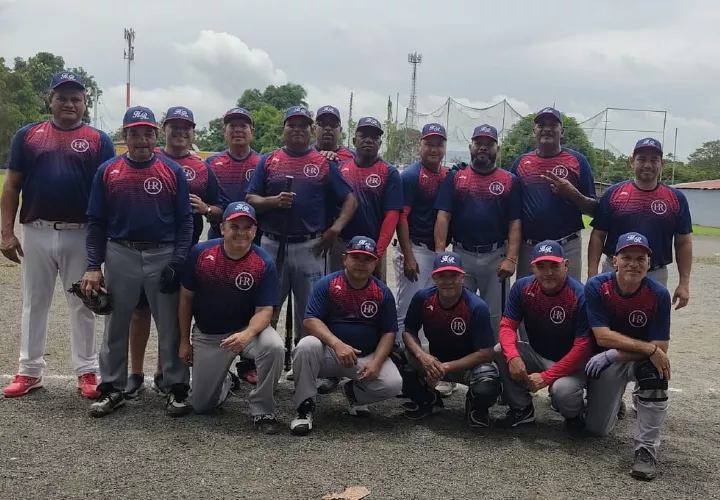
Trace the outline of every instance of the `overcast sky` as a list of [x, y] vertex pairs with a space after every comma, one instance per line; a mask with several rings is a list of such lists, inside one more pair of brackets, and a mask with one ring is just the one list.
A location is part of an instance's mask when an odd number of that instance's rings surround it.
[[[507, 99], [521, 115], [555, 103], [558, 109], [583, 120], [609, 107], [666, 110], [665, 149], [672, 153], [674, 130], [679, 129], [677, 156], [685, 157], [703, 142], [720, 138], [720, 59], [716, 54], [720, 43], [720, 3], [716, 0], [608, 0], [589, 2], [561, 0], [499, 2], [407, 0], [366, 0], [362, 1], [314, 0], [297, 1], [143, 0], [106, 1], [76, 0], [0, 0], [0, 55], [11, 63], [13, 56], [27, 57], [43, 50], [63, 56], [68, 66], [84, 66], [105, 92], [99, 111], [106, 131], [119, 127], [125, 104], [124, 28], [134, 28], [137, 34], [132, 72], [132, 103], [150, 106], [158, 116], [171, 105], [189, 105], [201, 126], [229, 109], [245, 88], [292, 82], [306, 87], [311, 108], [333, 103], [347, 116], [350, 91], [355, 92], [354, 116], [373, 115], [384, 120], [388, 95], [400, 94], [401, 121], [408, 101], [411, 70], [406, 53], [417, 50], [423, 54], [418, 81], [418, 111], [433, 111], [449, 97], [480, 108]], [[650, 134], [662, 138], [663, 115], [610, 111], [607, 128], [652, 130], [657, 132], [608, 132], [609, 143], [628, 154], [635, 140]], [[602, 147], [605, 115], [591, 138]]]

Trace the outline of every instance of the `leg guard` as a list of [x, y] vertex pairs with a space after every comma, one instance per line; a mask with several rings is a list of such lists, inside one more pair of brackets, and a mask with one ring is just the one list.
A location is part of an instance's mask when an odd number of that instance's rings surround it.
[[434, 404], [441, 403], [441, 396], [434, 389], [429, 387], [425, 381], [418, 372], [412, 369], [409, 365], [405, 365], [399, 370], [403, 382], [402, 389], [402, 393], [414, 402], [420, 404]]
[[634, 374], [638, 384], [638, 397], [641, 401], [652, 402], [664, 402], [668, 400], [668, 380], [660, 378], [659, 373], [653, 364], [649, 361], [637, 362], [634, 366]]
[[501, 393], [502, 389], [500, 378], [496, 376], [487, 376], [478, 379], [469, 385], [466, 398], [467, 406], [473, 409], [482, 410], [486, 410], [494, 405], [498, 397]]

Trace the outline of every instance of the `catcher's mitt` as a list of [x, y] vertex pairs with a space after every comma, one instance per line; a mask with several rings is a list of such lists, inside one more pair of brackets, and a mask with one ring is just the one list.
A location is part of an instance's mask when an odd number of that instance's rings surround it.
[[103, 289], [95, 292], [89, 297], [84, 294], [82, 290], [80, 281], [74, 283], [68, 291], [70, 293], [82, 300], [84, 305], [98, 315], [109, 315], [112, 311], [112, 305], [109, 293]]

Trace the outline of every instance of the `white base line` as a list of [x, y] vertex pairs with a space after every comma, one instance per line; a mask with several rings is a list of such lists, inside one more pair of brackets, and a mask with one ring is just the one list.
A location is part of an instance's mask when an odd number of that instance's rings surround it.
[[[43, 380], [55, 380], [68, 381], [73, 380], [73, 381], [77, 380], [77, 376], [63, 375], [43, 375]], [[15, 378], [15, 374], [0, 374], [0, 379], [4, 378], [11, 379]]]

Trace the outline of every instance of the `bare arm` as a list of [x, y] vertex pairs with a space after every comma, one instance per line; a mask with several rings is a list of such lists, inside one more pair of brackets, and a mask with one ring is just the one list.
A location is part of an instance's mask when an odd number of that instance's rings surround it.
[[[645, 358], [649, 357], [655, 350], [655, 345], [661, 346], [663, 344], [668, 345], [667, 341], [648, 342], [632, 338], [612, 330], [607, 327], [592, 327], [592, 330], [598, 344], [602, 347], [609, 349], [615, 349], [628, 353], [641, 355]], [[663, 350], [667, 350], [666, 346]]]
[[22, 173], [14, 170], [6, 170], [5, 179], [2, 192], [2, 199], [0, 200], [1, 222], [0, 221], [3, 236], [14, 234], [14, 226], [19, 206], [19, 202], [22, 183], [24, 178]]
[[442, 210], [438, 210], [434, 229], [435, 251], [439, 253], [445, 251], [449, 226], [451, 219], [451, 213]]
[[253, 194], [248, 194], [245, 201], [254, 207], [258, 214], [280, 207], [280, 195], [275, 196], [263, 197], [259, 195]]
[[403, 254], [406, 259], [410, 256], [414, 257], [410, 240], [408, 221], [404, 221], [402, 220], [398, 223], [397, 230], [398, 241]]
[[335, 350], [335, 347], [343, 343], [342, 341], [336, 337], [320, 319], [314, 318], [306, 318], [303, 322], [303, 327], [309, 334], [318, 338], [323, 344], [328, 346]]
[[494, 348], [492, 347], [479, 350], [457, 360], [445, 363], [447, 373], [448, 372], [460, 372], [468, 370], [478, 365], [492, 362], [494, 355]]
[[195, 293], [181, 286], [180, 293], [178, 311], [179, 326], [180, 332], [180, 342], [190, 344], [190, 336], [192, 316], [192, 305], [194, 294]]
[[585, 196], [578, 189], [571, 198], [571, 200], [576, 206], [580, 210], [585, 214], [590, 216], [594, 215], [596, 207], [598, 206], [599, 202], [597, 199]]
[[422, 356], [427, 353], [423, 350], [418, 338], [414, 335], [407, 331], [404, 331], [402, 335], [403, 342], [405, 346], [416, 359], [420, 360]]
[[519, 252], [522, 242], [522, 232], [521, 219], [511, 221], [509, 224], [508, 246], [506, 258], [511, 259], [516, 265], [519, 254]]
[[395, 338], [395, 332], [388, 332], [383, 334], [374, 352], [373, 360], [380, 365], [387, 359], [390, 354]]
[[273, 312], [273, 306], [264, 306], [260, 307], [256, 307], [255, 312], [245, 330], [250, 334], [250, 339], [258, 335], [269, 326], [270, 326]]
[[345, 196], [339, 215], [331, 227], [339, 234], [346, 225], [347, 225], [354, 215], [358, 206], [358, 202], [356, 197], [353, 193], [349, 193]]
[[600, 262], [603, 251], [604, 244], [607, 232], [596, 229], [593, 229], [588, 243], [588, 278], [592, 277], [598, 274]]
[[676, 262], [679, 274], [679, 284], [689, 288], [690, 277], [692, 262], [692, 234], [676, 234], [674, 238], [674, 245], [676, 256]]

